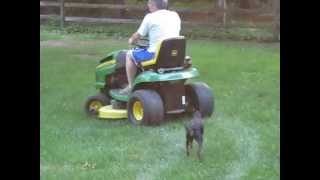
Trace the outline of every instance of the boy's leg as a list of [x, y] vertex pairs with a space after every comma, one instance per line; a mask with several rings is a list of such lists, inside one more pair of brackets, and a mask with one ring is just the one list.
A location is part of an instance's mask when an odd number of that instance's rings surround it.
[[135, 64], [130, 56], [130, 55], [129, 51], [126, 56], [126, 71], [128, 83], [128, 86], [125, 88], [121, 90], [120, 89], [120, 94], [128, 94], [130, 91], [132, 87], [134, 79], [137, 69], [136, 65]]
[[150, 59], [152, 59], [154, 55], [154, 54], [146, 52], [147, 51], [143, 49], [139, 49], [139, 50], [128, 51], [126, 57], [126, 70], [128, 82], [128, 86], [120, 91], [120, 94], [129, 94], [130, 91], [133, 85], [133, 82], [137, 71], [137, 67], [136, 63]]
[[132, 86], [134, 79], [137, 69], [136, 65], [135, 64], [131, 58], [130, 57], [129, 52], [126, 57], [126, 70], [128, 82], [129, 83], [128, 86], [130, 88], [132, 88]]

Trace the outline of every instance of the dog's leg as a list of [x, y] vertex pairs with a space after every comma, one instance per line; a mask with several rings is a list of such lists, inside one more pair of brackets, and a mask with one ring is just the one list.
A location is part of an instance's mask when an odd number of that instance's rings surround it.
[[202, 155], [203, 151], [202, 153], [203, 149], [203, 134], [201, 133], [197, 133], [197, 135], [195, 139], [196, 139], [198, 145], [198, 149], [197, 154], [200, 161], [202, 159]]
[[190, 153], [189, 152], [190, 150], [189, 149], [190, 139], [187, 133], [186, 138], [186, 152], [188, 157]]
[[203, 145], [202, 141], [198, 143], [198, 152], [197, 153], [199, 160], [202, 160], [203, 156]]
[[188, 157], [189, 155], [189, 142], [187, 138], [186, 143], [186, 153]]
[[191, 155], [190, 154], [190, 149], [192, 149], [193, 137], [187, 136], [186, 147], [187, 152], [187, 156]]

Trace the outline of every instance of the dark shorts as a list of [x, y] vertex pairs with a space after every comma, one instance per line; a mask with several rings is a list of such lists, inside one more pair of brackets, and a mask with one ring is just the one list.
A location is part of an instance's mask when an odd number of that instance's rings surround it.
[[135, 63], [136, 64], [153, 59], [155, 53], [153, 53], [146, 50], [148, 49], [135, 48], [137, 49], [134, 49], [130, 51], [130, 55], [133, 60]]

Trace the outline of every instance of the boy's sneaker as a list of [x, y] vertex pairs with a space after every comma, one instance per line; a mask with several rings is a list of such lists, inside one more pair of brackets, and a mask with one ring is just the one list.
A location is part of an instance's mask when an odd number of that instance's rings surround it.
[[130, 91], [131, 93], [131, 89], [128, 85], [126, 88], [120, 90], [119, 93], [119, 94], [124, 95], [129, 95]]

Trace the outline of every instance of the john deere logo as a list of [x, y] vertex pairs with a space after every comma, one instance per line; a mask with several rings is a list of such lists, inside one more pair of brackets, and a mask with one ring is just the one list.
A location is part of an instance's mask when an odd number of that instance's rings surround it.
[[177, 56], [178, 52], [177, 50], [172, 50], [171, 52], [171, 56]]

